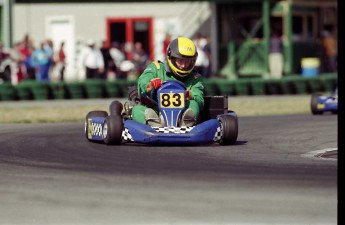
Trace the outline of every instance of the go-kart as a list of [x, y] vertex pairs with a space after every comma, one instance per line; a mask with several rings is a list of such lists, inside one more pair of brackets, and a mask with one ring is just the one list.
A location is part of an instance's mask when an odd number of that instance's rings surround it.
[[204, 101], [205, 105], [194, 126], [189, 127], [180, 125], [182, 115], [186, 107], [186, 87], [182, 82], [176, 81], [164, 81], [162, 85], [155, 93], [153, 90], [150, 96], [146, 96], [153, 104], [157, 104], [159, 113], [164, 119], [164, 127], [153, 127], [148, 124], [143, 124], [133, 120], [131, 113], [133, 107], [137, 104], [141, 104], [140, 98], [136, 87], [130, 87], [128, 93], [129, 93], [128, 100], [123, 106], [121, 102], [115, 100], [110, 103], [109, 112], [99, 110], [91, 111], [86, 115], [85, 124], [85, 132], [86, 138], [90, 141], [104, 143], [108, 145], [119, 145], [126, 142], [131, 142], [148, 144], [185, 145], [197, 145], [217, 143], [224, 145], [232, 145], [236, 143], [238, 134], [238, 119], [236, 113], [228, 109], [228, 103], [227, 96], [205, 96]]
[[312, 94], [311, 101], [311, 111], [313, 115], [319, 115], [324, 113], [325, 112], [330, 112], [334, 114], [337, 114], [338, 108], [338, 94], [336, 89], [335, 92], [330, 95], [323, 95], [320, 93], [316, 93]]

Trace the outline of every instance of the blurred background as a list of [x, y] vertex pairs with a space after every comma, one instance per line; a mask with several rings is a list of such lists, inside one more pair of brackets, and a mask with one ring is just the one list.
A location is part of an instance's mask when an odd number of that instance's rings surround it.
[[[15, 86], [24, 81], [41, 81], [51, 83], [83, 82], [92, 79], [102, 80], [103, 84], [110, 81], [123, 82], [136, 80], [148, 63], [154, 60], [164, 61], [166, 48], [170, 40], [179, 36], [185, 36], [195, 41], [199, 52], [196, 68], [208, 81], [208, 93], [233, 95], [250, 94], [295, 94], [319, 91], [331, 91], [336, 87], [337, 67], [338, 13], [336, 0], [254, 0], [174, 1], [86, 1], [18, 0], [1, 0], [0, 5], [0, 22], [1, 30], [0, 81]], [[99, 74], [95, 77], [87, 76], [85, 59], [88, 49], [93, 49], [94, 64]], [[113, 97], [106, 89], [99, 97]], [[294, 87], [288, 87], [292, 78]], [[16, 98], [25, 98], [20, 92]], [[331, 80], [330, 85], [324, 80]], [[222, 83], [213, 80], [221, 79]], [[47, 98], [53, 98], [51, 93]], [[283, 91], [290, 88], [294, 90]]]

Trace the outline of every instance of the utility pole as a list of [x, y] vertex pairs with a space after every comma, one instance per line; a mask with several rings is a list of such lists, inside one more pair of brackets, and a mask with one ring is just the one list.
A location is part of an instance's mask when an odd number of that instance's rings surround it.
[[12, 45], [12, 29], [12, 12], [13, 0], [0, 0], [1, 11], [0, 14], [1, 15], [0, 22], [0, 26], [1, 30], [0, 31], [1, 37], [0, 37], [3, 44], [5, 48], [10, 48]]

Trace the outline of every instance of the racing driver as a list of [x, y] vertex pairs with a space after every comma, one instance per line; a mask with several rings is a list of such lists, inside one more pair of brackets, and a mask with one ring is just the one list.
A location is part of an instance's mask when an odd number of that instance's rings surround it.
[[152, 126], [164, 127], [164, 119], [158, 115], [158, 107], [150, 107], [150, 102], [147, 97], [153, 89], [157, 89], [162, 85], [163, 81], [172, 80], [177, 80], [183, 82], [186, 87], [186, 109], [183, 113], [180, 126], [185, 126], [189, 127], [194, 125], [198, 117], [199, 113], [204, 107], [204, 86], [203, 77], [197, 72], [193, 70], [198, 54], [196, 47], [193, 41], [185, 37], [179, 37], [171, 41], [167, 49], [166, 57], [164, 62], [156, 61], [150, 63], [139, 77], [138, 80], [138, 92], [140, 96], [141, 104], [135, 105], [132, 110], [132, 119], [143, 124], [148, 124]]

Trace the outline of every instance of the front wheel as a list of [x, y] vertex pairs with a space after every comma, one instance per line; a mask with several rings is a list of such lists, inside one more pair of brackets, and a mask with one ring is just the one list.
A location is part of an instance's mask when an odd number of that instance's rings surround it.
[[311, 100], [311, 111], [313, 115], [319, 115], [323, 113], [323, 111], [318, 109], [318, 99], [320, 95], [321, 97], [321, 94], [320, 93], [316, 93], [312, 95]]
[[120, 145], [122, 142], [122, 134], [124, 126], [122, 117], [118, 115], [111, 115], [106, 118], [103, 129], [103, 133], [104, 143], [108, 145]]
[[236, 115], [223, 115], [219, 117], [221, 132], [221, 137], [219, 141], [219, 144], [222, 145], [232, 145], [236, 143], [238, 135], [238, 120]]

